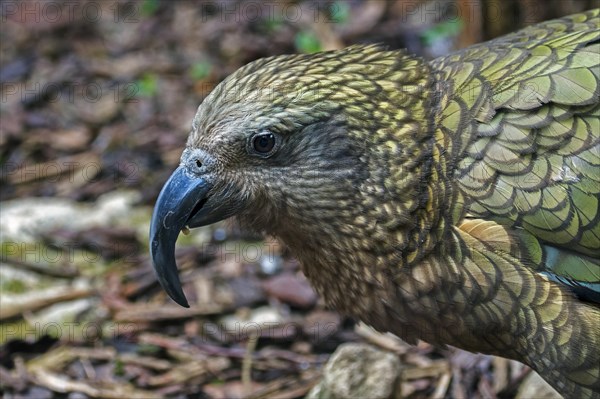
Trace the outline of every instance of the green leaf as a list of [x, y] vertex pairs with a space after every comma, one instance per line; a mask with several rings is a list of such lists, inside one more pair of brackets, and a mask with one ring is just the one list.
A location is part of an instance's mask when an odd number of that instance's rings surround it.
[[441, 39], [449, 37], [458, 35], [463, 27], [463, 22], [459, 19], [454, 19], [456, 20], [445, 21], [435, 25], [432, 27], [424, 31], [421, 36], [425, 44], [429, 46]]
[[330, 13], [332, 22], [342, 24], [347, 22], [350, 18], [350, 4], [345, 1], [337, 1], [332, 3], [330, 7]]
[[196, 80], [196, 81], [204, 79], [209, 76], [212, 70], [212, 64], [206, 61], [203, 61], [196, 63], [190, 68], [189, 73], [192, 79]]
[[320, 42], [314, 33], [307, 31], [301, 31], [296, 34], [295, 41], [295, 45], [298, 50], [304, 53], [313, 53], [321, 51], [322, 47]]
[[14, 279], [3, 279], [3, 280], [0, 285], [3, 291], [7, 293], [23, 293], [27, 292], [27, 288], [25, 284], [22, 280]]
[[156, 75], [147, 73], [142, 76], [136, 83], [138, 90], [139, 95], [143, 97], [153, 97], [157, 93], [158, 89], [158, 79]]
[[125, 365], [123, 361], [119, 359], [116, 359], [115, 361], [115, 365], [114, 372], [116, 376], [124, 376], [125, 374]]
[[142, 355], [154, 355], [161, 352], [162, 348], [156, 345], [142, 343], [137, 346], [136, 350], [137, 354]]
[[275, 32], [283, 26], [283, 21], [281, 18], [277, 17], [272, 17], [274, 18], [267, 18], [261, 21], [260, 23], [260, 27], [267, 33], [273, 33]]
[[157, 0], [144, 0], [142, 3], [141, 7], [141, 11], [142, 15], [147, 16], [152, 16], [157, 10], [159, 6], [159, 1]]

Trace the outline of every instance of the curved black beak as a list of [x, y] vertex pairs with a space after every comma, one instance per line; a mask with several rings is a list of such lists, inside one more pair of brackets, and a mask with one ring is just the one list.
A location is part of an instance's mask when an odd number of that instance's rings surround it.
[[186, 226], [195, 227], [212, 223], [209, 207], [205, 207], [208, 201], [207, 195], [212, 186], [205, 178], [191, 174], [183, 166], [179, 166], [168, 179], [160, 193], [155, 206], [151, 222], [150, 233], [150, 251], [156, 273], [161, 286], [175, 302], [184, 307], [190, 307], [183, 292], [175, 259], [175, 244], [181, 230]]

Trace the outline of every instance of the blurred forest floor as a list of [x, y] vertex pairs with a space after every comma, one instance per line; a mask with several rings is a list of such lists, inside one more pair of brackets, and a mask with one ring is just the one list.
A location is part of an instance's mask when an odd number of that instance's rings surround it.
[[197, 106], [216, 84], [245, 63], [269, 55], [334, 49], [357, 43], [380, 43], [431, 58], [542, 20], [598, 6], [597, 1], [501, 1], [497, 0], [373, 1], [156, 1], [2, 1], [1, 10], [0, 195], [0, 392], [4, 398], [150, 398], [154, 397], [195, 398], [303, 398], [318, 381], [329, 356], [343, 342], [369, 342], [399, 355], [404, 369], [397, 385], [403, 398], [551, 397], [526, 368], [512, 361], [424, 344], [412, 347], [393, 337], [374, 333], [326, 308], [310, 287], [293, 257], [275, 241], [247, 235], [231, 221], [199, 229], [178, 241], [177, 260], [191, 309], [182, 309], [168, 299], [157, 283], [148, 258], [147, 235], [152, 206], [165, 180], [177, 165]]

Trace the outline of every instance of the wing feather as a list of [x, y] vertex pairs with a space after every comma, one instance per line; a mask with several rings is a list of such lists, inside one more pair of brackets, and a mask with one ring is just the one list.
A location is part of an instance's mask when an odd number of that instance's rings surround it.
[[455, 126], [459, 158], [455, 163], [455, 179], [464, 199], [469, 215], [494, 221], [513, 231], [524, 230], [539, 242], [543, 265], [537, 265], [559, 282], [575, 287], [597, 290], [600, 284], [600, 126], [600, 10], [595, 10], [534, 26], [489, 43], [471, 47], [451, 56], [431, 61], [453, 94], [441, 99], [442, 103], [455, 102], [463, 107], [453, 107], [453, 115], [442, 115], [448, 126]]

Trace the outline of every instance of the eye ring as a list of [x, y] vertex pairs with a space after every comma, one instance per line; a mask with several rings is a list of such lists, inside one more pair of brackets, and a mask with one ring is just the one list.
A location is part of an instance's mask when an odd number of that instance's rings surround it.
[[276, 150], [279, 142], [278, 137], [274, 134], [268, 131], [264, 131], [256, 134], [251, 137], [249, 143], [249, 150], [255, 155], [262, 157], [268, 157], [272, 155]]

